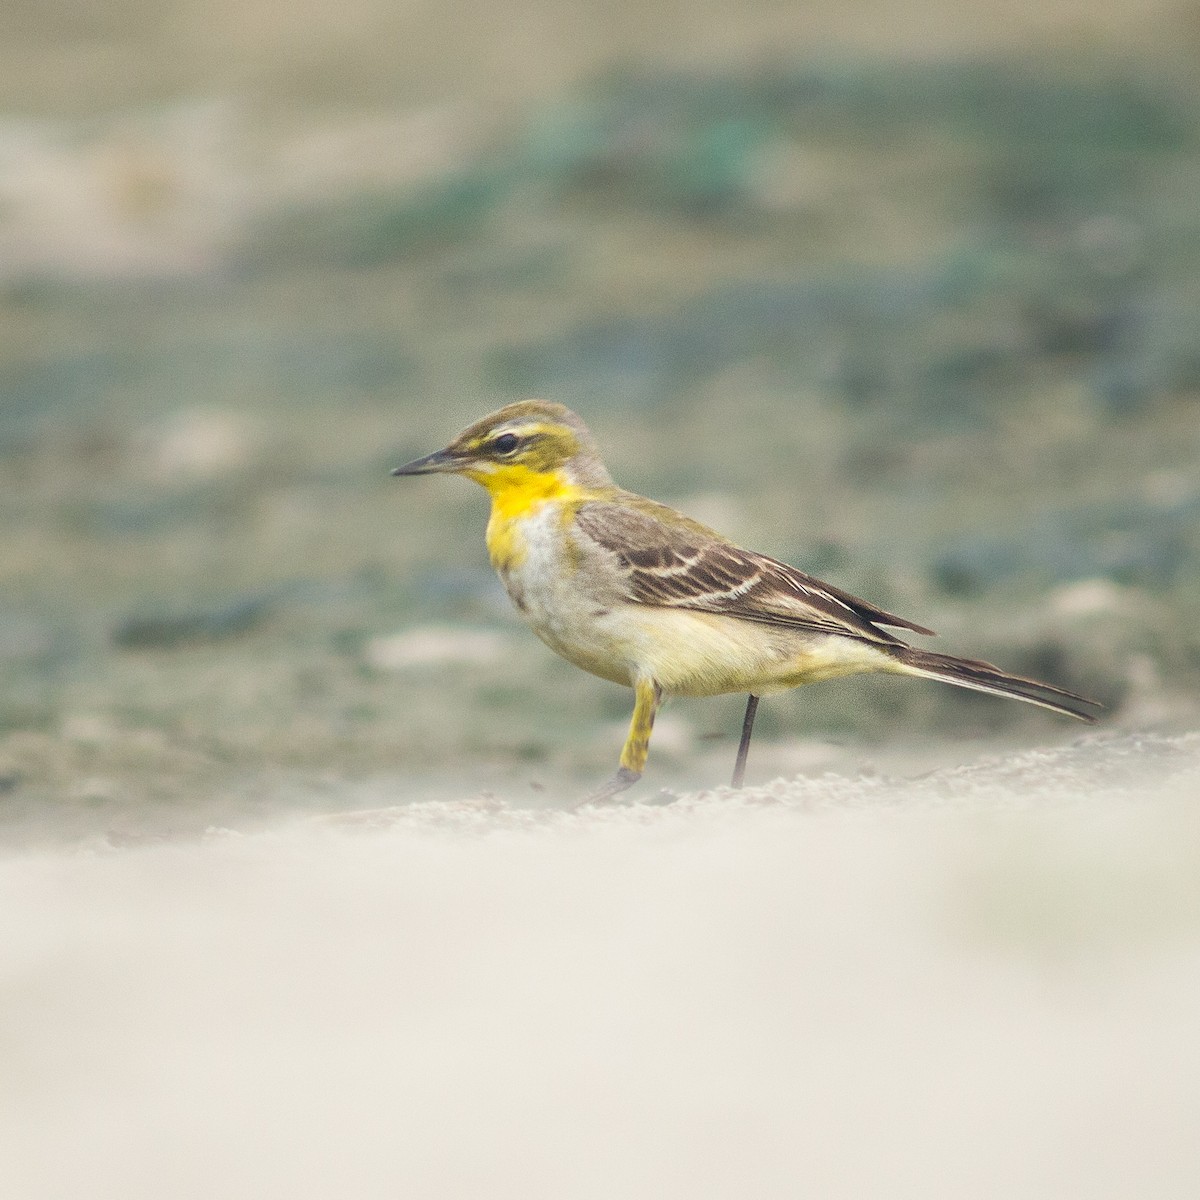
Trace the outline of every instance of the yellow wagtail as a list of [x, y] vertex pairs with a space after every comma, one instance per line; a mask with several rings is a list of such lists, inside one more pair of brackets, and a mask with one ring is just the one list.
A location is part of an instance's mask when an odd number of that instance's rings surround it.
[[632, 785], [643, 772], [656, 711], [666, 696], [707, 696], [744, 691], [749, 697], [732, 783], [741, 786], [758, 697], [820, 680], [873, 671], [931, 678], [986, 693], [1014, 698], [1090, 722], [1098, 703], [1046, 683], [1005, 673], [989, 663], [959, 658], [911, 646], [883, 628], [902, 628], [925, 636], [933, 633], [767, 556], [746, 550], [685, 515], [614, 484], [583, 421], [564, 405], [532, 400], [507, 405], [465, 429], [446, 448], [395, 469], [393, 475], [460, 473], [486, 487], [492, 499], [486, 538], [490, 559], [518, 610], [547, 645], [584, 671], [633, 688], [636, 704], [616, 775], [587, 799], [603, 800]]

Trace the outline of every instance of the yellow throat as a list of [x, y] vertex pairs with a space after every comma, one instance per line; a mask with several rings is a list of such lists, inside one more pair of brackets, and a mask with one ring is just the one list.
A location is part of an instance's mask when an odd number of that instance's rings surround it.
[[462, 472], [489, 490], [492, 506], [486, 534], [486, 542], [491, 562], [495, 569], [502, 572], [519, 568], [525, 560], [528, 550], [521, 524], [548, 503], [562, 504], [561, 517], [565, 524], [583, 498], [583, 490], [559, 471], [535, 471], [521, 464], [508, 464], [486, 470], [470, 469]]

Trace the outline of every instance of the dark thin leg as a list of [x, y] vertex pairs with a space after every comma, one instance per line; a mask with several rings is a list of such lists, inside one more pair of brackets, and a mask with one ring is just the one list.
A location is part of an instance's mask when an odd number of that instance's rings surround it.
[[731, 786], [739, 789], [743, 783], [747, 758], [759, 697], [750, 693], [747, 703], [740, 742], [735, 763]]

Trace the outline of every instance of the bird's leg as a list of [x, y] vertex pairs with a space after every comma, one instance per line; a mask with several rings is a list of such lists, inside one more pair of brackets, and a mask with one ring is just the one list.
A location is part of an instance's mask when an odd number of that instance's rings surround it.
[[756, 695], [750, 694], [748, 698], [740, 741], [735, 762], [731, 786], [739, 789], [743, 784], [748, 752], [759, 699]]
[[649, 742], [656, 713], [662, 698], [661, 690], [652, 680], [642, 678], [635, 683], [635, 704], [628, 735], [621, 755], [619, 768], [615, 775], [581, 801], [576, 807], [605, 801], [634, 784], [641, 776], [648, 756]]

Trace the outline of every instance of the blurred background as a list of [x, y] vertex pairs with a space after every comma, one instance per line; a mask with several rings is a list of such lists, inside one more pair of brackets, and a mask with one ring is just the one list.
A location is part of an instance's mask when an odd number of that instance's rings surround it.
[[[1200, 1196], [1200, 809], [1200, 17], [1194, 0], [740, 0], [507, 0], [0, 0], [0, 1140], [6, 1200], [256, 1197], [885, 1197], [889, 1199]], [[611, 773], [629, 718], [629, 693], [561, 662], [518, 622], [486, 563], [484, 493], [466, 481], [388, 476], [499, 404], [531, 394], [567, 402], [591, 424], [618, 481], [680, 506], [731, 535], [939, 631], [938, 645], [1097, 696], [1109, 709], [1097, 732], [1040, 711], [918, 681], [863, 679], [807, 687], [763, 704], [745, 791], [568, 814], [553, 809]], [[677, 702], [661, 714], [639, 800], [729, 779], [743, 698]]]
[[[1200, 23], [1191, 2], [877, 3], [377, 3], [1, 0], [0, 73], [0, 826], [7, 837], [200, 830], [212, 822], [248, 821], [284, 796], [300, 810], [351, 806], [356, 782], [383, 781], [397, 798], [491, 788], [522, 804], [609, 773], [628, 719], [629, 693], [562, 664], [517, 623], [485, 560], [483, 493], [459, 480], [391, 480], [388, 468], [438, 447], [486, 410], [531, 394], [569, 403], [592, 425], [617, 481], [682, 507], [731, 535], [940, 631], [939, 645], [1102, 698], [1116, 727], [1181, 729], [1195, 723], [1200, 658]], [[763, 705], [751, 775], [794, 774], [887, 751], [940, 763], [987, 745], [1055, 742], [1080, 731], [1039, 711], [910, 681], [860, 680], [806, 689]], [[647, 778], [653, 785], [716, 785], [730, 770], [742, 700], [677, 703], [662, 717]]]

